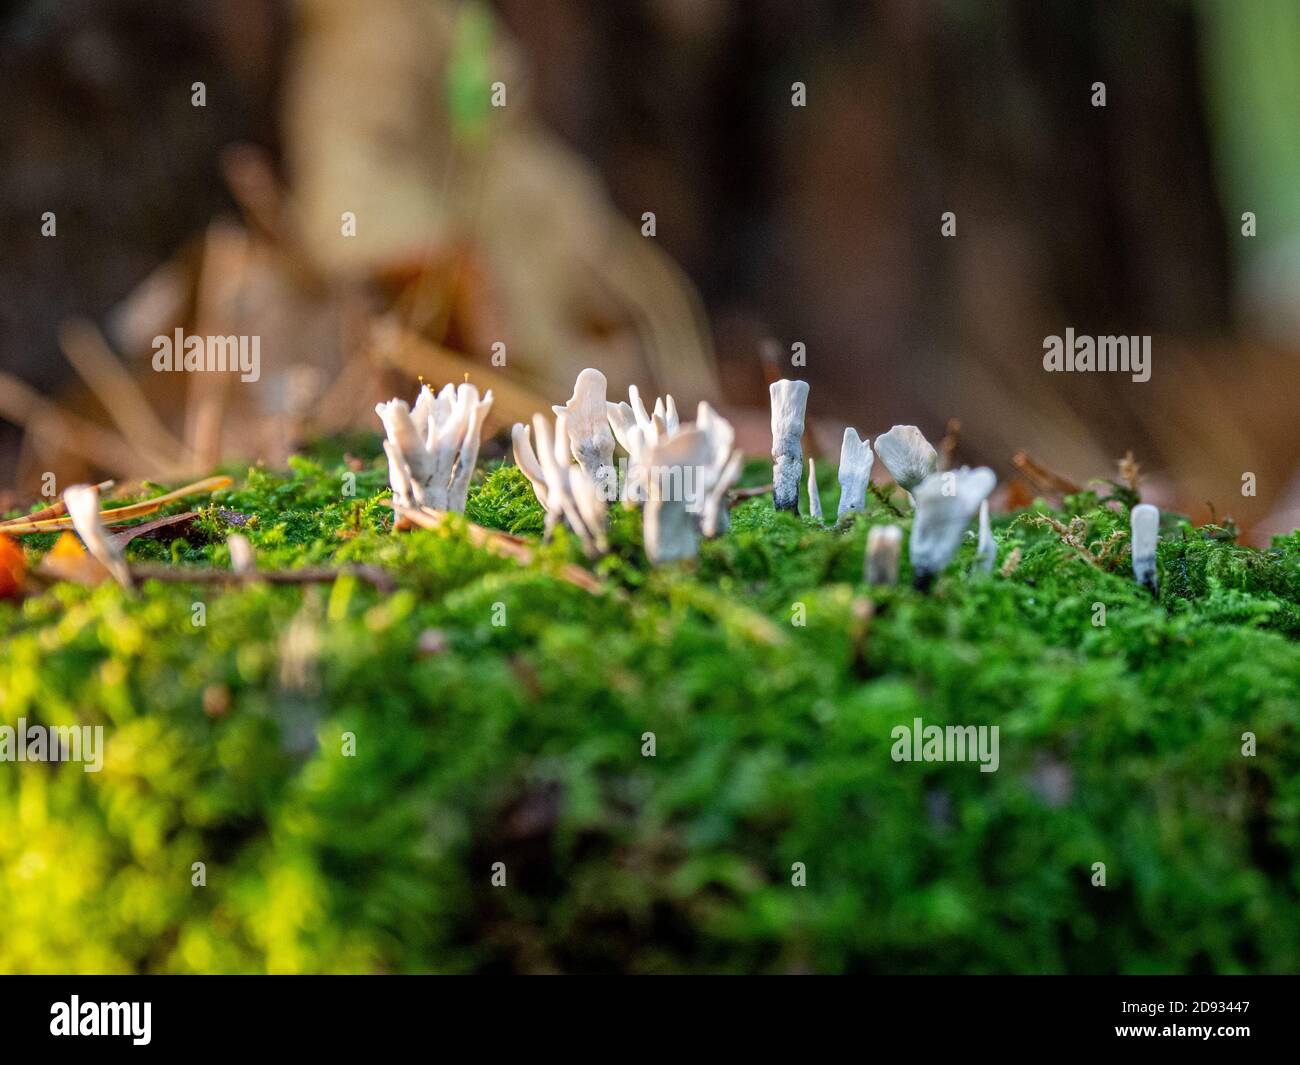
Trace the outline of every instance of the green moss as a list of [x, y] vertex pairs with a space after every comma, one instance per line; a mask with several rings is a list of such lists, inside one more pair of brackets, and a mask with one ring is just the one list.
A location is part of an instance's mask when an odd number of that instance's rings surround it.
[[[563, 531], [530, 568], [472, 546], [463, 523], [393, 535], [382, 461], [353, 470], [336, 444], [278, 473], [254, 468], [212, 499], [185, 542], [132, 541], [130, 557], [226, 567], [227, 511], [240, 513], [264, 567], [371, 562], [391, 571], [399, 590], [386, 595], [350, 578], [322, 588], [148, 584], [137, 593], [59, 585], [18, 605], [0, 602], [0, 722], [105, 725], [105, 769], [5, 763], [0, 773], [0, 971], [536, 971], [1294, 971], [1300, 964], [1300, 653], [1300, 537], [1281, 538], [1264, 553], [1235, 545], [1230, 529], [1168, 521], [1160, 547], [1160, 601], [1133, 585], [1122, 545], [1109, 565], [1092, 565], [1050, 529], [1013, 516], [997, 521], [999, 565], [1021, 552], [1011, 576], [973, 574], [973, 536], [931, 594], [863, 588], [860, 569], [868, 527], [897, 518], [879, 497], [844, 527], [823, 528], [754, 498], [733, 509], [731, 532], [704, 545], [696, 564], [647, 568], [636, 513], [614, 510], [611, 554], [594, 565], [611, 592], [595, 597], [549, 575], [553, 562], [582, 560]], [[890, 730], [917, 717], [934, 724], [999, 725], [1002, 765], [987, 775], [968, 763], [894, 763]], [[490, 468], [472, 488], [467, 518], [518, 534], [541, 530], [541, 512], [517, 469]], [[1125, 502], [1084, 493], [1052, 517], [1084, 519], [1090, 544], [1127, 529]], [[494, 862], [506, 863], [507, 888], [490, 886]], [[791, 886], [791, 863], [806, 864], [807, 887]], [[1091, 886], [1093, 863], [1106, 862], [1107, 887]], [[191, 886], [193, 862], [206, 863], [206, 887]], [[1245, 731], [1258, 737], [1258, 756], [1242, 757]], [[865, 624], [857, 603], [870, 594], [875, 615]], [[644, 733], [655, 733], [656, 757], [642, 757]]]

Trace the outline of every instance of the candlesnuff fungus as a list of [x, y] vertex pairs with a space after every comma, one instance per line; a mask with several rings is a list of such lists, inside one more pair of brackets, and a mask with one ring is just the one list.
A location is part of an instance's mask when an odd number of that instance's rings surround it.
[[963, 467], [957, 470], [932, 473], [914, 487], [915, 513], [908, 552], [914, 569], [914, 586], [925, 591], [957, 551], [963, 534], [979, 508], [996, 485], [996, 475], [987, 467], [971, 468]]
[[579, 537], [587, 554], [593, 556], [607, 549], [605, 533], [607, 510], [604, 495], [582, 466], [569, 462], [567, 417], [560, 407], [554, 430], [542, 414], [534, 414], [533, 424], [538, 448], [534, 451], [527, 426], [517, 422], [512, 428], [512, 439], [516, 463], [532, 485], [538, 500], [545, 512], [545, 538], [549, 540], [558, 521], [563, 519]]
[[645, 550], [653, 564], [695, 557], [698, 551], [699, 529], [697, 515], [704, 507], [701, 472], [712, 464], [714, 452], [708, 433], [698, 428], [688, 426], [651, 446], [647, 451], [648, 493], [643, 520]]
[[1151, 504], [1138, 504], [1133, 507], [1130, 513], [1132, 566], [1135, 580], [1150, 591], [1153, 596], [1158, 594], [1156, 559], [1156, 548], [1158, 537], [1159, 509]]
[[990, 514], [987, 499], [980, 503], [976, 569], [986, 573], [991, 572], [996, 562], [997, 546], [991, 530]]
[[614, 439], [609, 420], [606, 397], [607, 382], [604, 374], [595, 368], [585, 368], [579, 374], [575, 382], [573, 394], [564, 406], [553, 406], [554, 414], [566, 416], [567, 442], [572, 454], [593, 482], [602, 490], [604, 499], [612, 501], [616, 493], [616, 473], [613, 463]]
[[804, 428], [804, 418], [809, 387], [806, 381], [781, 379], [770, 384], [773, 475], [773, 499], [775, 509], [796, 512], [798, 508], [798, 490], [802, 469], [801, 439]]
[[[743, 463], [743, 454], [734, 447], [735, 428], [706, 401], [701, 401], [697, 408], [696, 422], [693, 427], [703, 433], [708, 441], [709, 463], [699, 472], [698, 503], [692, 510], [698, 509], [701, 533], [709, 539], [729, 528], [729, 511], [725, 499], [726, 493], [739, 477]], [[670, 396], [668, 407], [673, 407]]]
[[902, 530], [898, 525], [873, 525], [868, 534], [866, 552], [865, 577], [867, 584], [875, 586], [886, 586], [895, 584], [898, 578], [899, 562], [902, 538]]
[[101, 522], [98, 489], [95, 485], [73, 485], [63, 492], [63, 501], [68, 515], [88, 554], [102, 565], [119, 584], [128, 589], [132, 587], [132, 578], [128, 567], [120, 551], [109, 539]]
[[231, 533], [227, 538], [227, 545], [230, 557], [232, 570], [238, 575], [245, 576], [254, 572], [256, 568], [255, 555], [254, 550], [249, 540], [240, 533]]
[[385, 427], [390, 480], [395, 502], [444, 510], [464, 512], [470, 479], [477, 459], [483, 422], [493, 402], [490, 389], [481, 399], [476, 387], [467, 383], [457, 386], [447, 385], [436, 396], [427, 385], [421, 388], [413, 410], [400, 398], [378, 404], [375, 408]]
[[646, 450], [659, 440], [675, 434], [679, 428], [679, 417], [673, 396], [656, 399], [653, 415], [647, 413], [636, 386], [629, 386], [629, 402], [606, 402], [607, 418], [615, 438], [628, 455], [628, 465], [623, 488], [623, 500], [629, 503], [642, 503], [646, 500], [645, 465], [644, 461]]
[[823, 511], [816, 479], [815, 459], [810, 457], [808, 461], [809, 474], [808, 479], [809, 515], [819, 522], [823, 520]]
[[914, 425], [895, 425], [888, 432], [877, 437], [875, 444], [875, 450], [893, 479], [909, 493], [914, 493], [916, 486], [937, 470], [938, 456], [936, 450]]
[[859, 512], [865, 510], [865, 498], [874, 458], [869, 441], [860, 438], [854, 428], [846, 426], [843, 437], [838, 475], [841, 493], [836, 519], [841, 519], [850, 512]]

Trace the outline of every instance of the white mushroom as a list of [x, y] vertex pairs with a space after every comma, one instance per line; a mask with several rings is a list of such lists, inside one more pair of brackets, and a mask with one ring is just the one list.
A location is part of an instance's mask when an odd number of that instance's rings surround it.
[[[709, 461], [699, 474], [698, 500], [692, 507], [692, 512], [698, 512], [702, 534], [708, 539], [726, 531], [729, 525], [729, 511], [725, 499], [726, 492], [739, 477], [743, 463], [743, 454], [734, 447], [735, 428], [707, 402], [701, 401], [697, 408], [696, 420], [693, 426], [688, 426], [704, 433], [708, 443]], [[673, 407], [670, 396], [668, 406]]]
[[823, 512], [816, 477], [815, 460], [811, 456], [808, 461], [808, 483], [807, 487], [809, 500], [809, 515], [819, 522], [823, 520]]
[[774, 508], [798, 513], [798, 491], [802, 468], [801, 438], [803, 434], [805, 411], [809, 387], [806, 381], [781, 379], [770, 384]]
[[672, 395], [656, 399], [653, 416], [647, 412], [637, 387], [629, 386], [629, 402], [607, 402], [607, 417], [615, 438], [629, 457], [623, 488], [623, 500], [628, 503], [639, 504], [645, 501], [647, 492], [644, 461], [646, 450], [659, 440], [675, 434], [680, 426], [678, 411]]
[[529, 481], [539, 502], [545, 511], [550, 511], [546, 486], [545, 475], [532, 444], [529, 426], [522, 423], [514, 423], [511, 433], [513, 452], [517, 466]]
[[577, 376], [573, 393], [565, 406], [553, 406], [554, 414], [567, 416], [567, 442], [573, 456], [591, 479], [602, 490], [605, 500], [614, 500], [617, 491], [616, 472], [613, 463], [614, 438], [609, 421], [606, 397], [607, 383], [604, 373], [594, 368], [585, 368]]
[[230, 557], [232, 569], [237, 575], [246, 576], [255, 572], [256, 566], [254, 550], [249, 540], [240, 533], [231, 533], [227, 539], [227, 545]]
[[654, 564], [694, 557], [698, 552], [699, 526], [695, 515], [703, 509], [703, 495], [700, 490], [701, 472], [712, 464], [713, 452], [708, 433], [695, 427], [686, 427], [651, 447], [647, 454], [648, 496], [644, 511], [644, 536], [647, 555]]
[[877, 525], [871, 527], [868, 533], [866, 552], [865, 577], [867, 584], [875, 586], [889, 586], [897, 583], [903, 530], [897, 525]]
[[516, 463], [533, 486], [536, 495], [545, 512], [545, 539], [550, 538], [557, 523], [562, 520], [578, 535], [586, 552], [592, 556], [607, 550], [605, 531], [607, 510], [604, 494], [581, 465], [575, 466], [569, 460], [567, 414], [562, 413], [557, 416], [554, 430], [542, 414], [533, 415], [533, 427], [538, 449], [534, 451], [528, 428], [518, 423], [511, 428]]
[[852, 512], [862, 512], [865, 508], [865, 499], [874, 458], [869, 440], [860, 439], [854, 427], [846, 427], [843, 438], [838, 476], [841, 492], [837, 515], [837, 520]]
[[1149, 504], [1138, 504], [1133, 507], [1130, 514], [1132, 566], [1135, 580], [1154, 595], [1158, 594], [1156, 558], [1156, 547], [1158, 539], [1159, 511], [1156, 506]]
[[955, 554], [963, 534], [983, 502], [995, 487], [996, 477], [991, 468], [963, 468], [931, 474], [914, 487], [915, 511], [909, 548], [916, 588], [927, 589], [937, 575]]
[[102, 565], [115, 580], [125, 588], [131, 588], [133, 583], [130, 571], [120, 551], [109, 539], [100, 518], [99, 489], [93, 485], [73, 485], [63, 492], [63, 501], [68, 515], [88, 554]]
[[877, 437], [875, 444], [876, 452], [895, 481], [911, 494], [920, 483], [937, 469], [938, 457], [936, 450], [915, 426], [905, 425], [894, 425], [890, 431]]
[[385, 451], [388, 458], [390, 480], [395, 502], [403, 506], [417, 505], [437, 510], [464, 511], [470, 479], [477, 459], [483, 423], [492, 404], [491, 390], [480, 399], [476, 386], [466, 383], [456, 387], [449, 384], [436, 395], [426, 386], [422, 387], [413, 410], [403, 400], [395, 399], [375, 406], [386, 432]]
[[980, 503], [976, 569], [986, 573], [991, 572], [996, 562], [997, 547], [991, 528], [989, 507], [986, 499]]

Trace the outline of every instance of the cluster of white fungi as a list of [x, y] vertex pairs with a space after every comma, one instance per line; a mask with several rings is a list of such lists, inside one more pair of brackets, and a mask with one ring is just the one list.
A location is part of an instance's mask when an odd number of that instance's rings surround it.
[[[728, 530], [728, 493], [740, 476], [744, 455], [734, 446], [735, 428], [707, 402], [698, 403], [694, 422], [682, 422], [672, 395], [657, 398], [649, 409], [634, 385], [626, 402], [609, 402], [605, 374], [589, 367], [579, 374], [568, 402], [552, 407], [554, 418], [534, 414], [531, 427], [517, 422], [512, 429], [513, 454], [545, 513], [545, 537], [563, 521], [592, 558], [608, 550], [606, 530], [610, 504], [642, 508], [645, 550], [654, 565], [695, 557], [701, 540]], [[987, 573], [995, 566], [997, 550], [990, 523], [988, 501], [997, 481], [989, 467], [940, 470], [937, 451], [914, 425], [896, 425], [871, 443], [851, 427], [845, 429], [838, 470], [841, 492], [836, 522], [864, 509], [875, 457], [910, 498], [914, 510], [908, 549], [916, 586], [926, 590], [955, 555], [970, 525], [978, 518], [976, 569]], [[376, 407], [383, 424], [394, 503], [397, 508], [463, 512], [491, 395], [464, 384], [435, 393], [423, 386], [413, 409], [397, 398]], [[797, 513], [803, 466], [802, 441], [809, 386], [802, 380], [778, 380], [771, 385], [772, 493], [774, 508]], [[1134, 579], [1155, 593], [1159, 511], [1143, 503], [1130, 512]], [[897, 582], [903, 531], [898, 525], [877, 525], [869, 531], [865, 564], [866, 581], [877, 585]], [[808, 459], [809, 515], [823, 520], [814, 459]], [[616, 465], [615, 446], [623, 452]]]

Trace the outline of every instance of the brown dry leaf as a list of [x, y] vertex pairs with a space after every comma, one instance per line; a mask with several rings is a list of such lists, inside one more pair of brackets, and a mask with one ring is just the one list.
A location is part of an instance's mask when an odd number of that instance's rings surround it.
[[129, 542], [138, 537], [161, 540], [173, 540], [184, 536], [191, 531], [194, 522], [198, 515], [198, 511], [189, 511], [184, 513], [163, 518], [131, 527], [115, 532], [108, 536], [108, 540], [120, 552]]

